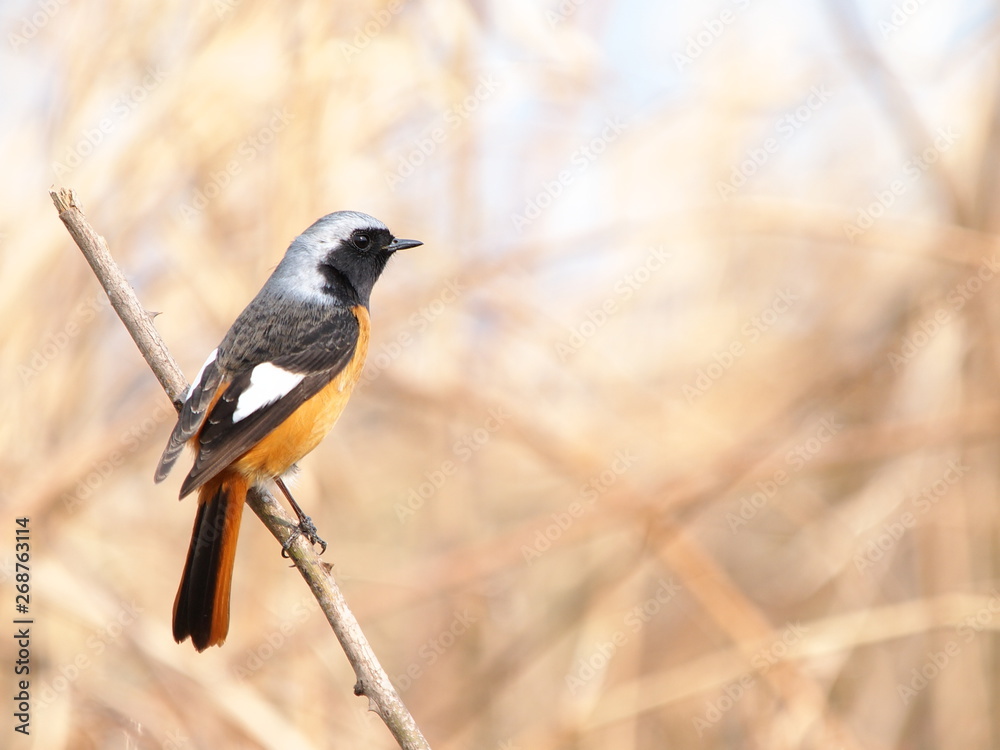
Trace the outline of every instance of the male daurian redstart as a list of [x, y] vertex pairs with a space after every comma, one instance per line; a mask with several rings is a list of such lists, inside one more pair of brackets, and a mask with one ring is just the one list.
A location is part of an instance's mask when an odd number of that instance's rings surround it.
[[192, 384], [155, 473], [156, 482], [163, 480], [188, 442], [196, 452], [194, 465], [181, 486], [180, 498], [198, 489], [198, 507], [188, 554], [173, 609], [173, 636], [178, 643], [189, 637], [198, 651], [224, 643], [229, 627], [230, 594], [235, 552], [245, 498], [250, 487], [273, 478], [291, 502], [306, 533], [316, 541], [315, 530], [288, 493], [280, 477], [320, 442], [337, 421], [362, 370], [369, 342], [369, 301], [373, 286], [394, 252], [423, 244], [417, 240], [395, 239], [383, 222], [359, 212], [343, 211], [322, 217], [295, 239], [265, 285], [236, 320], [216, 350], [211, 353]]

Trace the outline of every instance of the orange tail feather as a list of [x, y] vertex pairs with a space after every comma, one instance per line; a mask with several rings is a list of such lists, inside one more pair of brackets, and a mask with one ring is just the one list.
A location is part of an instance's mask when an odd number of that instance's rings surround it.
[[224, 642], [229, 629], [231, 583], [241, 517], [249, 485], [245, 478], [235, 472], [227, 471], [199, 488], [197, 513], [188, 554], [173, 609], [173, 634], [176, 641], [181, 642], [190, 636], [195, 648], [199, 651]]

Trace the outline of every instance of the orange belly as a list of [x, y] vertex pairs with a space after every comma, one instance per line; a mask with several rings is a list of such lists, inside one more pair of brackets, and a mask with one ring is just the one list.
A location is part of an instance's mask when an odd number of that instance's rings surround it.
[[333, 378], [329, 384], [295, 411], [282, 423], [246, 453], [232, 464], [236, 470], [254, 482], [282, 475], [294, 464], [315, 448], [332, 428], [342, 413], [354, 387], [360, 377], [366, 357], [369, 341], [370, 321], [367, 310], [362, 306], [353, 308], [359, 322], [359, 337], [353, 357], [338, 375]]

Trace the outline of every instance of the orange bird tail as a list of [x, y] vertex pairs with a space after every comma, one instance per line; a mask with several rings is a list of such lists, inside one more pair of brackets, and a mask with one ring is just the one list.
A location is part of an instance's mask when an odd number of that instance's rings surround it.
[[198, 489], [198, 508], [187, 558], [173, 608], [173, 636], [178, 643], [190, 636], [194, 647], [199, 651], [224, 642], [228, 632], [230, 615], [230, 596], [235, 554], [242, 513], [249, 486], [247, 480], [236, 472], [225, 471]]

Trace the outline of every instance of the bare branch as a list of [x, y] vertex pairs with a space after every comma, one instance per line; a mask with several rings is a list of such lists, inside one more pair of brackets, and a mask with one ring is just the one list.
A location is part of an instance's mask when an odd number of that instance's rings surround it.
[[[315, 596], [344, 650], [356, 674], [355, 694], [369, 697], [370, 706], [381, 718], [403, 750], [429, 750], [429, 746], [379, 662], [327, 566], [321, 562], [312, 546], [300, 534], [289, 549], [289, 555]], [[106, 242], [87, 221], [72, 190], [63, 188], [49, 191], [60, 217], [104, 288], [114, 308], [176, 409], [182, 404], [181, 396], [188, 387], [183, 374], [153, 325], [152, 318], [141, 305], [133, 289], [111, 255]], [[296, 526], [296, 522], [264, 487], [254, 486], [248, 496], [247, 503], [274, 536], [284, 544]]]
[[49, 190], [49, 193], [63, 222], [102, 285], [113, 307], [125, 326], [156, 377], [177, 409], [182, 402], [181, 397], [187, 386], [182, 372], [153, 325], [152, 317], [141, 305], [133, 289], [111, 255], [106, 242], [91, 226], [76, 202], [76, 195], [71, 189]]

